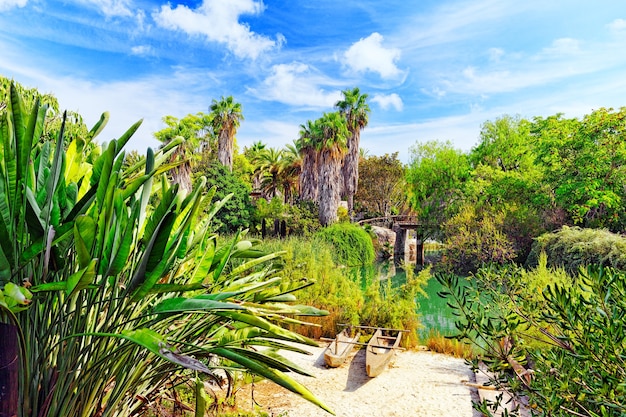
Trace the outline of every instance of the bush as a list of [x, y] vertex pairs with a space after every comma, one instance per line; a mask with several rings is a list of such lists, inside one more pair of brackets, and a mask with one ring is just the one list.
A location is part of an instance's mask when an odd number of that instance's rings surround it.
[[220, 233], [232, 233], [242, 229], [249, 228], [254, 215], [255, 209], [250, 200], [250, 186], [240, 179], [221, 164], [217, 162], [212, 162], [207, 165], [200, 171], [196, 174], [207, 177], [207, 188], [216, 187], [217, 191], [213, 199], [213, 202], [219, 201], [229, 194], [234, 194], [231, 198], [222, 208], [213, 219], [215, 226], [215, 230]]
[[513, 245], [501, 231], [505, 218], [502, 213], [486, 212], [477, 212], [473, 206], [467, 205], [461, 209], [459, 213], [447, 222], [444, 226], [446, 236], [444, 242], [446, 250], [442, 258], [443, 267], [463, 275], [477, 271], [481, 266], [494, 263], [502, 265], [514, 259], [515, 255]]
[[320, 239], [333, 245], [334, 249], [333, 256], [334, 261], [339, 264], [349, 266], [367, 265], [372, 263], [375, 258], [374, 244], [371, 237], [362, 227], [349, 223], [337, 223], [320, 230], [316, 235]]
[[290, 237], [286, 239], [268, 239], [263, 242], [261, 247], [268, 252], [285, 251], [283, 258], [285, 262], [282, 274], [289, 282], [305, 285], [309, 282], [316, 283], [299, 292], [299, 303], [310, 305], [326, 310], [330, 313], [323, 320], [313, 319], [309, 321], [319, 324], [321, 327], [300, 326], [297, 331], [309, 337], [318, 338], [322, 336], [329, 337], [335, 337], [339, 323], [359, 324], [361, 311], [364, 303], [363, 295], [358, 281], [351, 279], [347, 269], [337, 267], [332, 258], [334, 250], [333, 246], [327, 242], [297, 237]]
[[527, 266], [532, 267], [537, 265], [539, 255], [544, 251], [547, 255], [548, 267], [563, 267], [570, 275], [577, 275], [580, 269], [592, 264], [612, 267], [621, 270], [626, 270], [626, 238], [603, 229], [588, 229], [564, 226], [559, 231], [544, 234], [537, 238], [527, 261]]
[[[491, 373], [490, 383], [498, 389], [510, 392], [517, 404], [526, 404], [531, 407], [533, 415], [556, 416], [584, 415], [589, 416], [618, 416], [626, 414], [626, 392], [623, 382], [626, 378], [626, 360], [622, 352], [626, 342], [626, 305], [623, 300], [626, 289], [626, 274], [617, 270], [591, 266], [573, 280], [560, 271], [546, 269], [544, 265], [535, 270], [527, 271], [510, 267], [498, 270], [483, 270], [464, 285], [452, 275], [437, 274], [437, 278], [446, 289], [440, 293], [457, 309], [459, 338], [470, 340], [482, 349], [484, 355], [471, 361], [475, 373], [483, 362]], [[501, 397], [494, 402], [484, 401], [473, 406], [485, 415], [491, 416], [503, 405]]]

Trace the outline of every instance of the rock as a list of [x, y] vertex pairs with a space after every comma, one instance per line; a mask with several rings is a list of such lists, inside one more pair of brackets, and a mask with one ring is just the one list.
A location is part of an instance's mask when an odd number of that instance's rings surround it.
[[372, 230], [376, 236], [378, 241], [377, 250], [377, 255], [376, 253], [377, 260], [387, 259], [393, 256], [393, 248], [395, 244], [396, 238], [396, 233], [390, 229], [382, 227], [376, 226], [372, 226]]

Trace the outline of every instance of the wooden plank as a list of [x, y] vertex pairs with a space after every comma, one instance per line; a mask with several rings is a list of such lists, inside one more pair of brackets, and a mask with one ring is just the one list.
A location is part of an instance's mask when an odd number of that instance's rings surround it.
[[357, 328], [372, 329], [377, 330], [379, 329], [389, 331], [409, 332], [411, 332], [409, 330], [401, 329], [382, 328], [380, 327], [362, 326], [358, 326], [347, 324], [340, 323], [337, 325], [341, 326], [345, 326]]
[[[373, 345], [372, 347], [388, 349], [406, 350], [405, 348], [399, 347], [394, 348], [393, 346], [387, 345]], [[367, 346], [368, 344], [369, 343], [355, 342], [339, 342], [341, 343], [345, 343], [350, 344]], [[320, 340], [322, 341], [326, 341], [333, 342], [336, 340], [329, 338], [321, 337]]]

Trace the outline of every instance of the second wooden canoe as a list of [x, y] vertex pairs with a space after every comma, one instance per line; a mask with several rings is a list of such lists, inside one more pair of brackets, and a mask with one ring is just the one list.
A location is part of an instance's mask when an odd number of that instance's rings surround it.
[[326, 364], [330, 367], [339, 367], [345, 360], [359, 338], [360, 333], [356, 333], [356, 335], [352, 337], [348, 329], [345, 329], [336, 335], [336, 338], [331, 342], [324, 352], [324, 359]]
[[369, 377], [375, 377], [381, 374], [385, 369], [395, 353], [395, 349], [399, 347], [402, 332], [398, 331], [389, 331], [383, 332], [383, 329], [377, 329], [376, 331], [368, 343], [366, 350], [366, 372]]

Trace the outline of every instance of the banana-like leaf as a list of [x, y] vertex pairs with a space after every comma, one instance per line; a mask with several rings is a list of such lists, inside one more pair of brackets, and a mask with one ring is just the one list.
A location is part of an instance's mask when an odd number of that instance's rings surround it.
[[[162, 259], [165, 248], [175, 217], [174, 213], [169, 212], [161, 220], [154, 231], [147, 245], [140, 263], [128, 287], [128, 291], [134, 291], [137, 287], [138, 289], [133, 298], [136, 300], [142, 298], [152, 287], [160, 277], [160, 274], [148, 274], [154, 272], [159, 263]], [[155, 245], [158, 248], [155, 250]]]
[[66, 288], [66, 294], [71, 295], [79, 291], [88, 287], [93, 281], [96, 275], [96, 268], [97, 260], [93, 259], [86, 267], [73, 274], [67, 279]]
[[89, 132], [88, 139], [90, 141], [98, 135], [104, 128], [108, 122], [109, 120], [109, 116], [110, 116], [109, 112], [103, 112], [99, 120], [98, 121]]
[[74, 238], [76, 250], [80, 268], [84, 268], [91, 262], [92, 258], [91, 251], [92, 251], [96, 233], [96, 223], [91, 217], [83, 215], [78, 217], [74, 223]]
[[205, 311], [226, 310], [245, 310], [245, 308], [238, 304], [198, 298], [188, 298], [180, 297], [166, 299], [156, 305], [153, 309], [153, 313], [178, 313], [188, 311]]
[[217, 242], [217, 235], [212, 235], [206, 240], [200, 248], [200, 258], [196, 258], [196, 266], [189, 278], [191, 284], [203, 282], [208, 275], [212, 266], [215, 253], [215, 249]]
[[248, 370], [256, 374], [264, 377], [299, 395], [333, 415], [336, 415], [331, 409], [313, 395], [308, 389], [298, 382], [281, 372], [270, 367], [263, 363], [243, 355], [238, 351], [233, 351], [227, 348], [220, 348], [211, 349], [212, 353], [232, 361], [242, 366]]
[[68, 338], [87, 336], [110, 337], [127, 340], [149, 350], [156, 355], [163, 359], [180, 366], [197, 371], [213, 375], [210, 369], [202, 362], [190, 356], [178, 353], [177, 351], [167, 344], [166, 340], [159, 334], [153, 330], [146, 328], [132, 330], [123, 330], [120, 334], [114, 333], [83, 333], [71, 335]]
[[315, 307], [306, 305], [290, 305], [277, 303], [265, 304], [258, 304], [247, 302], [243, 304], [248, 308], [252, 308], [267, 311], [273, 314], [283, 315], [306, 316], [313, 316], [317, 317], [322, 316], [326, 316], [330, 313], [326, 310], [319, 309]]
[[235, 311], [216, 311], [214, 314], [236, 321], [248, 324], [249, 325], [258, 327], [282, 338], [293, 341], [313, 346], [319, 346], [316, 342], [299, 334], [289, 331], [268, 321], [261, 317], [252, 314]]
[[265, 256], [258, 257], [252, 261], [246, 262], [232, 270], [229, 275], [232, 277], [236, 276], [258, 265], [268, 261], [279, 257], [285, 254], [285, 250], [280, 252], [277, 252], [264, 255]]
[[133, 124], [117, 141], [116, 146], [116, 154], [120, 152], [122, 149], [127, 143], [132, 136], [138, 129], [144, 120], [142, 119]]

